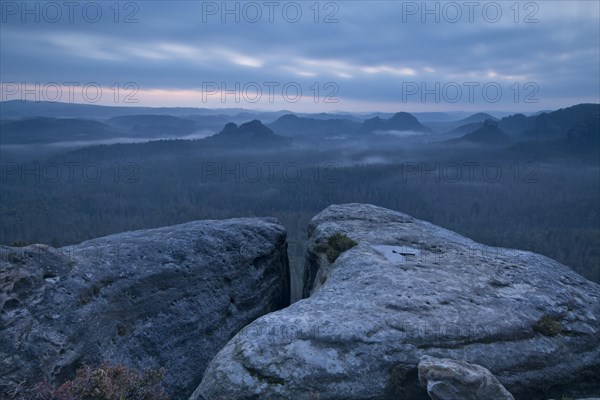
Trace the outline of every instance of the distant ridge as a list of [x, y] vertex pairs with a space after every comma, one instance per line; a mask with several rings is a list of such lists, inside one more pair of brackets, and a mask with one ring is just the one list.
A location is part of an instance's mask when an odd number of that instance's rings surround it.
[[23, 119], [2, 121], [0, 125], [0, 142], [3, 144], [32, 144], [49, 143], [61, 141], [75, 141], [98, 140], [111, 138], [116, 136], [116, 133], [112, 131], [110, 127], [100, 122], [86, 119], [38, 117]]
[[468, 142], [476, 144], [495, 145], [503, 145], [511, 143], [511, 137], [499, 128], [497, 121], [490, 119], [486, 119], [483, 124], [483, 126], [459, 138], [448, 141], [452, 143]]
[[105, 105], [61, 102], [10, 100], [0, 102], [0, 118], [18, 118], [40, 116], [70, 118], [109, 118], [119, 116], [144, 115], [158, 115], [187, 116], [194, 115], [198, 116], [219, 115], [226, 115], [233, 116], [244, 113], [248, 116], [267, 115], [273, 115], [277, 117], [285, 113], [279, 112], [251, 110], [240, 108], [223, 108], [213, 109], [193, 107], [153, 107], [114, 105]]
[[528, 129], [525, 133], [526, 137], [536, 140], [544, 140], [566, 138], [583, 141], [592, 144], [598, 144], [600, 141], [600, 104], [592, 104], [586, 103], [573, 106], [561, 109], [548, 113], [542, 113], [534, 117], [534, 123], [532, 128]]
[[454, 136], [467, 133], [479, 127], [486, 119], [497, 120], [497, 118], [488, 113], [481, 112], [479, 113], [472, 114], [462, 119], [446, 121], [429, 121], [424, 123], [424, 124], [438, 133], [442, 133]]
[[323, 137], [350, 134], [354, 133], [359, 127], [361, 123], [350, 120], [337, 118], [331, 119], [327, 119], [304, 117], [300, 117], [293, 114], [288, 114], [279, 118], [268, 126], [282, 136], [292, 136], [297, 137], [301, 136], [310, 137]]
[[378, 131], [411, 131], [427, 133], [432, 133], [431, 129], [421, 124], [417, 119], [417, 118], [410, 114], [405, 112], [398, 112], [389, 119], [383, 119], [379, 117], [370, 118], [364, 121], [359, 130], [363, 133], [372, 133]]
[[477, 113], [470, 116], [459, 121], [457, 121], [463, 124], [472, 123], [479, 123], [483, 122], [487, 120], [494, 120], [492, 121], [498, 120], [497, 118], [487, 113]]
[[121, 116], [113, 117], [105, 121], [108, 124], [123, 129], [127, 129], [130, 133], [143, 136], [154, 135], [162, 135], [169, 136], [175, 134], [183, 135], [191, 133], [196, 129], [194, 121], [169, 115], [134, 115], [130, 116]]
[[217, 144], [232, 146], [239, 146], [237, 145], [250, 146], [281, 145], [290, 143], [289, 139], [276, 134], [268, 127], [258, 120], [254, 120], [240, 125], [233, 123], [227, 123], [223, 129], [218, 133], [203, 140], [204, 143]]
[[[527, 116], [523, 114], [510, 115], [496, 121], [498, 128], [515, 140], [538, 141], [547, 141], [561, 139], [566, 139], [585, 142], [589, 144], [598, 144], [600, 137], [600, 104], [580, 104], [550, 112], [543, 112], [535, 115]], [[481, 127], [481, 123], [466, 123], [444, 134], [451, 136], [463, 135]]]

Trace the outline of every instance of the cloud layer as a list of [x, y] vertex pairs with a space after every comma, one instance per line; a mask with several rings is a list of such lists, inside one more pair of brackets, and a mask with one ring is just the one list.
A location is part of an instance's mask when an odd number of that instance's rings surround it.
[[[105, 89], [135, 83], [139, 105], [173, 105], [207, 107], [239, 107], [306, 111], [331, 110], [511, 110], [537, 110], [586, 101], [599, 102], [600, 79], [600, 4], [591, 1], [501, 2], [401, 2], [364, 0], [337, 2], [239, 2], [161, 1], [127, 2], [77, 2], [69, 6], [62, 2], [2, 2], [1, 42], [1, 82], [39, 84], [76, 82], [82, 85], [92, 82]], [[116, 102], [103, 95], [102, 103]], [[12, 98], [23, 97], [21, 92], [12, 94]], [[3, 92], [3, 100], [12, 99]]]

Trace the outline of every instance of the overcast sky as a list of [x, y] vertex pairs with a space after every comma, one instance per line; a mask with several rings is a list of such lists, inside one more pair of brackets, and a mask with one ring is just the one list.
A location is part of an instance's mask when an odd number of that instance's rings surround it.
[[469, 110], [531, 111], [557, 108], [584, 102], [598, 102], [600, 87], [600, 1], [576, 1], [420, 2], [382, 1], [211, 2], [185, 1], [93, 2], [2, 2], [1, 45], [2, 100], [19, 98], [152, 106], [233, 107], [302, 111], [412, 111]]

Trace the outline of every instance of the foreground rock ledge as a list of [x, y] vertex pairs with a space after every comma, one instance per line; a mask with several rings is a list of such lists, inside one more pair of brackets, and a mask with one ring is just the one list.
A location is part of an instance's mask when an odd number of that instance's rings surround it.
[[418, 375], [421, 386], [425, 388], [432, 400], [514, 400], [513, 396], [508, 392], [488, 370], [478, 365], [449, 359], [441, 359], [428, 356], [423, 356], [418, 366]]
[[[515, 398], [531, 400], [581, 391], [582, 397], [598, 392], [600, 365], [600, 286], [585, 279], [561, 264], [539, 254], [484, 246], [450, 231], [396, 212], [363, 203], [330, 206], [311, 221], [305, 275], [307, 297], [285, 309], [262, 317], [240, 331], [218, 354], [208, 367], [202, 382], [190, 399], [296, 399], [428, 399], [427, 393], [419, 386], [417, 367], [420, 357], [427, 355], [478, 364], [490, 370]], [[339, 232], [359, 243], [329, 263], [325, 244], [332, 235]]]
[[80, 363], [122, 363], [138, 369], [164, 367], [166, 371], [166, 387], [176, 398], [187, 398], [199, 384], [206, 365], [237, 331], [260, 316], [289, 305], [289, 277], [285, 230], [274, 218], [250, 218], [218, 221], [199, 221], [164, 228], [122, 233], [92, 240], [74, 246], [56, 249], [41, 244], [20, 248], [0, 246], [0, 318], [0, 394], [10, 386], [24, 381], [32, 384], [43, 378], [59, 382], [70, 375]]

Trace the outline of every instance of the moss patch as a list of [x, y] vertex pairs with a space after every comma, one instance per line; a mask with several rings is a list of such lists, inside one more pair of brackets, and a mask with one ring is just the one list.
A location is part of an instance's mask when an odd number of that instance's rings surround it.
[[329, 237], [326, 243], [320, 243], [315, 247], [315, 251], [319, 253], [325, 253], [329, 262], [333, 263], [339, 256], [342, 253], [357, 245], [358, 243], [346, 235], [342, 233], [337, 232]]
[[563, 328], [561, 324], [562, 316], [557, 316], [545, 315], [536, 322], [533, 327], [534, 331], [538, 332], [546, 336], [555, 336], [560, 334], [563, 332]]

